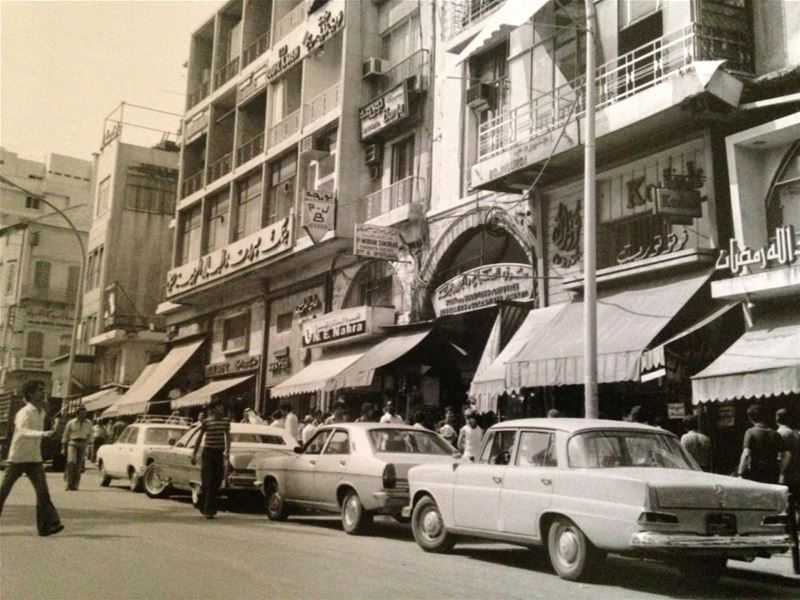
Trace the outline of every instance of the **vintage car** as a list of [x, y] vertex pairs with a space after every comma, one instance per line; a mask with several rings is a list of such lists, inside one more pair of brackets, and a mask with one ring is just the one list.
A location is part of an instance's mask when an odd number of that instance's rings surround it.
[[187, 431], [191, 422], [187, 419], [174, 417], [142, 416], [134, 423], [126, 427], [115, 442], [102, 445], [97, 451], [97, 462], [101, 486], [105, 487], [109, 485], [112, 479], [127, 479], [131, 490], [135, 492], [142, 491], [142, 480], [146, 467], [146, 453], [161, 448], [166, 449]]
[[375, 514], [385, 514], [400, 518], [403, 507], [408, 504], [407, 472], [413, 465], [439, 463], [450, 465], [458, 454], [441, 436], [429, 430], [402, 425], [374, 423], [342, 423], [321, 427], [303, 448], [298, 447], [292, 456], [257, 457], [251, 464], [266, 499], [266, 513], [270, 520], [285, 520], [291, 510], [309, 509], [340, 513], [344, 530], [350, 534], [361, 533], [369, 526]]
[[[237, 492], [250, 493], [257, 493], [255, 473], [248, 465], [258, 455], [291, 455], [298, 442], [284, 429], [263, 424], [231, 423], [231, 446], [226, 480], [223, 485], [223, 492], [230, 497]], [[201, 465], [202, 445], [198, 455], [197, 464], [192, 465], [191, 460], [197, 439], [200, 434], [200, 424], [196, 423], [171, 447], [151, 451], [146, 455], [147, 467], [144, 477], [144, 491], [151, 498], [165, 497], [173, 489], [192, 492], [193, 503], [197, 504], [201, 480]]]
[[608, 552], [661, 559], [680, 568], [687, 577], [713, 580], [723, 573], [728, 558], [750, 559], [788, 550], [791, 538], [785, 533], [787, 498], [786, 488], [703, 472], [681, 446], [676, 436], [662, 429], [641, 424], [602, 420], [557, 418], [516, 420], [499, 423], [487, 431], [477, 463], [462, 462], [455, 465], [422, 465], [409, 470], [411, 504], [403, 514], [410, 514], [415, 541], [426, 551], [447, 552], [462, 534], [528, 546], [546, 546], [554, 571], [564, 579], [577, 580], [595, 571]]

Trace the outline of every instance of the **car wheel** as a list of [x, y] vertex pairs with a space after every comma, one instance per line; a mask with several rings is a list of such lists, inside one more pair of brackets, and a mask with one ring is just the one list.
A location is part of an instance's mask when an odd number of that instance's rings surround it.
[[364, 509], [359, 497], [355, 491], [350, 490], [346, 494], [342, 503], [341, 514], [342, 525], [345, 532], [352, 535], [364, 533], [372, 523], [373, 519], [373, 515]]
[[283, 521], [287, 519], [288, 515], [288, 510], [283, 496], [277, 484], [273, 483], [267, 489], [265, 505], [267, 517], [273, 521]]
[[419, 500], [415, 506], [411, 520], [411, 527], [415, 540], [422, 549], [429, 552], [445, 553], [452, 549], [456, 541], [455, 536], [446, 529], [440, 510], [433, 498], [426, 496]]
[[684, 577], [694, 583], [701, 584], [711, 584], [717, 581], [724, 573], [727, 567], [727, 557], [704, 557], [701, 559], [688, 557], [674, 563], [681, 572]]
[[143, 488], [142, 483], [142, 479], [136, 472], [132, 467], [129, 471], [129, 488], [131, 492], [137, 493], [141, 492]]
[[567, 518], [558, 517], [551, 524], [548, 537], [548, 554], [553, 568], [562, 579], [574, 581], [584, 578], [591, 574], [602, 559], [603, 554], [594, 547], [579, 527]]
[[100, 484], [101, 487], [108, 487], [110, 483], [112, 478], [108, 475], [104, 467], [104, 464], [100, 460], [98, 467], [99, 470]]
[[144, 490], [148, 497], [153, 498], [161, 498], [167, 495], [169, 488], [169, 484], [166, 480], [162, 478], [160, 467], [155, 463], [151, 463], [147, 468], [144, 475]]

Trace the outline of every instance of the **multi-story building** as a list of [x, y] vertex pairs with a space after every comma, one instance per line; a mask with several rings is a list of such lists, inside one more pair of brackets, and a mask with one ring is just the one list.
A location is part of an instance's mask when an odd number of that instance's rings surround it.
[[[0, 391], [13, 393], [28, 379], [35, 378], [51, 383], [51, 360], [69, 354], [75, 307], [78, 299], [82, 254], [81, 244], [86, 245], [91, 211], [92, 162], [52, 153], [45, 162], [27, 160], [10, 151], [0, 149], [0, 166], [2, 197], [0, 201], [0, 259], [2, 263], [2, 305], [0, 309], [1, 344], [0, 357]], [[84, 364], [77, 368], [75, 374], [79, 384], [87, 385], [91, 367]], [[74, 230], [53, 207], [61, 211], [74, 225]], [[63, 390], [53, 385], [52, 394], [61, 397]]]

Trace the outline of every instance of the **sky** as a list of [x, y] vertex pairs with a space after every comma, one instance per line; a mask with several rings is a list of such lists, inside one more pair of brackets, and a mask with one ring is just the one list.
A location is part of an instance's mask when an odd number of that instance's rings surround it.
[[0, 145], [26, 159], [43, 161], [50, 152], [88, 159], [100, 148], [104, 118], [123, 101], [177, 113], [183, 113], [186, 81], [183, 65], [188, 58], [191, 33], [215, 12], [222, 2], [215, 0], [0, 0]]

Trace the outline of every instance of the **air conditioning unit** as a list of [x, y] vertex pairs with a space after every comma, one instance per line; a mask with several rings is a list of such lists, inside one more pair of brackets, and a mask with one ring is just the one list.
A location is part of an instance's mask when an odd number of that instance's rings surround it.
[[371, 181], [377, 180], [381, 175], [381, 170], [380, 166], [376, 165], [370, 165], [369, 168], [369, 176]]
[[382, 146], [378, 144], [371, 144], [365, 147], [365, 163], [368, 165], [379, 165], [382, 161]]
[[493, 89], [491, 85], [483, 83], [479, 83], [468, 88], [467, 93], [466, 104], [471, 108], [477, 110], [483, 110], [489, 108], [493, 103]]
[[374, 57], [370, 57], [363, 62], [362, 67], [362, 79], [366, 79], [383, 78], [385, 71], [385, 61], [379, 58]]
[[301, 139], [299, 149], [300, 156], [304, 156], [312, 160], [317, 160], [326, 156], [331, 152], [327, 138], [310, 135]]

